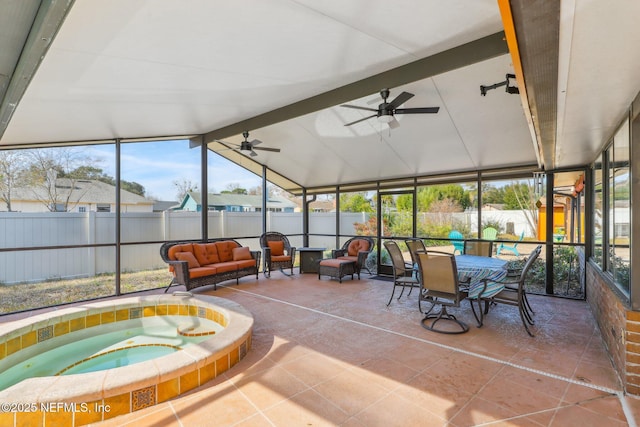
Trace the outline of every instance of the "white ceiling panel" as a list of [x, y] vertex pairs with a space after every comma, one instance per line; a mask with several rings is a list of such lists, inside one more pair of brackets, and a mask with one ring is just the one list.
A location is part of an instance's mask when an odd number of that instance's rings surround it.
[[[378, 0], [239, 0], [234, 2], [211, 0], [113, 0], [107, 1], [75, 0], [0, 138], [0, 146], [123, 138], [154, 138], [176, 135], [198, 135], [238, 142], [241, 125], [261, 122], [247, 130], [267, 146], [282, 148], [280, 153], [261, 152], [254, 160], [305, 187], [539, 163], [537, 149], [546, 145], [531, 138], [536, 128], [527, 122], [531, 100], [505, 93], [503, 86], [480, 97], [480, 85], [498, 83], [515, 70], [503, 39], [497, 37], [504, 27], [496, 0], [400, 0], [393, 2]], [[561, 38], [556, 141], [552, 141], [554, 167], [588, 163], [619, 122], [640, 87], [636, 72], [640, 67], [640, 28], [633, 19], [640, 14], [640, 3], [563, 2], [559, 20]], [[439, 114], [398, 115], [399, 128], [390, 130], [374, 118], [346, 128], [344, 124], [366, 116], [368, 112], [339, 107], [343, 103], [376, 107], [378, 91], [389, 86], [392, 99], [404, 90], [416, 95], [400, 107], [439, 106]], [[494, 36], [501, 48], [492, 51], [491, 42], [474, 44]], [[526, 91], [544, 99], [543, 89], [528, 87]], [[522, 5], [525, 14], [528, 3], [512, 0], [511, 5]], [[464, 49], [470, 42], [479, 52]], [[544, 21], [552, 31], [554, 20]]]

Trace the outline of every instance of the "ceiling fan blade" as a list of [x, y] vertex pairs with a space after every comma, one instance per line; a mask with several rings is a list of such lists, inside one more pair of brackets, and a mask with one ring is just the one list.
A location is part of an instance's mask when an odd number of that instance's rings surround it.
[[253, 157], [257, 156], [258, 154], [254, 151], [253, 150], [250, 152], [250, 156]]
[[408, 114], [429, 113], [438, 113], [439, 109], [439, 107], [425, 107], [423, 108], [416, 108], [398, 109], [394, 110], [394, 113], [399, 114]]
[[407, 92], [403, 92], [399, 95], [392, 101], [388, 104], [387, 109], [395, 109], [401, 105], [403, 104], [414, 96], [414, 94]]
[[375, 114], [370, 116], [369, 116], [346, 124], [343, 126], [350, 126], [352, 125], [366, 120], [377, 116], [377, 114]]
[[282, 151], [278, 148], [260, 147], [253, 147], [254, 150], [258, 150], [274, 152], [279, 152]]
[[251, 146], [254, 146], [262, 143], [262, 141], [255, 139], [251, 141], [250, 142]]
[[370, 111], [377, 112], [378, 110], [379, 109], [375, 109], [366, 107], [357, 106], [353, 105], [341, 105], [341, 107], [343, 107], [355, 109]]
[[394, 117], [388, 124], [389, 128], [394, 129], [399, 127], [400, 125], [400, 124]]

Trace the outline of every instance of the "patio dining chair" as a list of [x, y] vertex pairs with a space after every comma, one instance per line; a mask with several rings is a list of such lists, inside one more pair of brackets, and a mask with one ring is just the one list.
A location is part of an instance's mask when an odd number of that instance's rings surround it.
[[[419, 300], [431, 303], [431, 307], [427, 310], [421, 323], [424, 328], [435, 332], [449, 334], [458, 334], [468, 332], [469, 328], [467, 324], [458, 319], [447, 311], [447, 307], [459, 307], [462, 300], [467, 297], [468, 291], [459, 286], [455, 255], [437, 251], [420, 251], [417, 253], [421, 290]], [[441, 321], [450, 323], [450, 327], [437, 328]], [[437, 305], [441, 309], [437, 312], [433, 312]]]
[[414, 276], [417, 276], [418, 262], [417, 251], [427, 251], [423, 240], [419, 238], [413, 238], [411, 239], [406, 239], [405, 242], [406, 245], [411, 257], [413, 270], [414, 272]]
[[455, 255], [457, 251], [461, 254], [465, 253], [464, 252], [464, 236], [460, 232], [456, 230], [453, 230], [449, 233], [448, 238], [450, 239], [450, 243], [454, 246], [454, 250], [453, 254]]
[[479, 240], [465, 240], [464, 245], [464, 255], [473, 255], [480, 256], [491, 257], [493, 253], [493, 241]]
[[394, 279], [393, 280], [393, 287], [391, 296], [386, 306], [390, 305], [397, 287], [403, 287], [397, 299], [400, 299], [407, 285], [410, 288], [408, 296], [414, 287], [418, 287], [419, 283], [416, 277], [412, 275], [413, 269], [413, 265], [406, 262], [398, 245], [394, 240], [384, 241], [384, 245], [390, 255], [392, 262]]
[[[485, 304], [484, 314], [488, 313], [489, 304], [501, 304], [510, 305], [518, 307], [519, 315], [527, 333], [532, 337], [534, 336], [528, 325], [534, 325], [533, 312], [527, 298], [525, 288], [525, 281], [528, 273], [540, 254], [542, 246], [538, 245], [532, 252], [527, 259], [523, 268], [517, 280], [496, 282], [504, 286], [504, 288], [494, 295], [484, 297], [484, 290], [480, 293]], [[482, 312], [480, 315], [480, 324], [482, 324]], [[484, 283], [485, 289], [487, 285], [486, 279]]]
[[[272, 231], [264, 233], [260, 236], [260, 245], [263, 250], [264, 256], [263, 272], [266, 277], [270, 277], [271, 271], [278, 269], [285, 275], [293, 275], [293, 266], [295, 259], [296, 248], [292, 247], [287, 237], [281, 233]], [[290, 274], [284, 272], [285, 267], [290, 269]]]

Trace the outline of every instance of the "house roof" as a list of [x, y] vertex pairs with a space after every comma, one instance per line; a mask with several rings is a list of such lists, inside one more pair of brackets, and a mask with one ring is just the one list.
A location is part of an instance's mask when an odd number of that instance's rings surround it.
[[[262, 208], [262, 195], [247, 195], [228, 193], [216, 194], [218, 193], [208, 193], [208, 206], [237, 206], [257, 208]], [[269, 196], [267, 199], [267, 209], [284, 209], [297, 207], [296, 203], [284, 197], [278, 196]], [[197, 204], [201, 205], [201, 200], [200, 193], [196, 192], [190, 192], [189, 195]]]
[[[66, 195], [71, 191], [69, 201], [73, 203], [110, 204], [115, 203], [115, 186], [96, 180], [73, 180], [66, 178], [57, 178], [55, 182], [56, 193], [61, 196], [58, 201], [66, 200]], [[33, 187], [16, 187], [12, 193], [12, 200], [17, 201], [37, 201], [42, 200], [46, 201], [51, 199], [47, 188], [43, 186], [35, 186]], [[154, 201], [125, 190], [121, 190], [120, 198], [122, 204], [132, 205], [133, 204], [152, 205]]]
[[[266, 165], [269, 180], [288, 190], [335, 185], [510, 166], [552, 169], [586, 165], [593, 159], [627, 113], [639, 89], [640, 46], [640, 2], [572, 2], [516, 0], [404, 0], [397, 2], [378, 0], [264, 2], [257, 0], [237, 2], [190, 2], [188, 8], [179, 0], [153, 2], [138, 0], [100, 2], [84, 0], [49, 2], [25, 0], [3, 2], [0, 25], [6, 35], [0, 38], [0, 146], [11, 147], [74, 141], [130, 140], [193, 137], [194, 143], [203, 142], [213, 151], [259, 174]], [[367, 116], [371, 111], [343, 108], [342, 104], [376, 108], [382, 88], [390, 88], [392, 98], [404, 91], [416, 94], [400, 107], [440, 107], [438, 114], [397, 115], [400, 127], [391, 129], [372, 118], [348, 127], [344, 124]], [[224, 147], [216, 140], [239, 143], [245, 130], [268, 147], [281, 148], [280, 153], [262, 151], [252, 158], [233, 150], [217, 151]], [[504, 85], [481, 96], [480, 86], [509, 81], [506, 74], [515, 74], [510, 84], [519, 88], [519, 94], [506, 93]]]

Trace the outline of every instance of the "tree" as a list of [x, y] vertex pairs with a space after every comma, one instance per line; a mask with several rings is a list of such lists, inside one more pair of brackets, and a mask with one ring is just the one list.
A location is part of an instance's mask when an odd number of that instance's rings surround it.
[[[41, 149], [30, 150], [27, 154], [29, 165], [24, 174], [24, 184], [29, 187], [35, 199], [44, 204], [48, 210], [53, 212], [60, 211], [67, 212], [79, 203], [84, 195], [90, 190], [91, 186], [86, 184], [81, 190], [77, 183], [80, 178], [70, 173], [84, 165], [97, 163], [98, 160], [87, 157], [79, 150], [68, 147], [59, 148]], [[57, 181], [61, 177], [65, 178], [64, 183]]]
[[0, 198], [5, 204], [8, 212], [12, 211], [11, 203], [13, 190], [19, 185], [20, 178], [24, 173], [26, 169], [26, 158], [22, 151], [0, 151]]
[[[81, 166], [68, 173], [69, 174], [62, 173], [58, 176], [63, 178], [67, 177], [76, 179], [95, 180], [115, 186], [116, 182], [115, 178], [108, 175], [100, 168], [92, 166]], [[144, 186], [136, 182], [131, 182], [121, 179], [120, 184], [121, 189], [141, 196], [145, 198], [145, 190]]]
[[176, 197], [178, 201], [182, 201], [186, 195], [190, 192], [195, 192], [199, 190], [197, 184], [192, 183], [192, 181], [185, 178], [181, 178], [183, 179], [173, 181], [173, 185], [175, 186], [177, 191], [176, 193]]
[[504, 197], [505, 209], [518, 210], [522, 210], [534, 236], [536, 234], [538, 219], [538, 210], [536, 206], [537, 198], [533, 189], [533, 182], [529, 180], [514, 182], [504, 187]]
[[240, 185], [236, 183], [231, 183], [227, 185], [226, 190], [221, 191], [221, 194], [239, 194], [244, 195], [248, 194], [247, 190], [244, 188], [240, 187]]
[[366, 194], [361, 192], [357, 193], [346, 193], [340, 194], [340, 212], [365, 212], [369, 213], [374, 212], [370, 202], [366, 197]]
[[504, 200], [505, 192], [504, 187], [497, 188], [491, 185], [483, 184], [482, 195], [482, 204], [503, 204]]
[[460, 208], [460, 212], [471, 206], [471, 193], [458, 184], [446, 184], [444, 185], [432, 185], [419, 188], [417, 195], [417, 203], [419, 211], [424, 212], [432, 211], [431, 206], [434, 202], [449, 199], [455, 201]]

